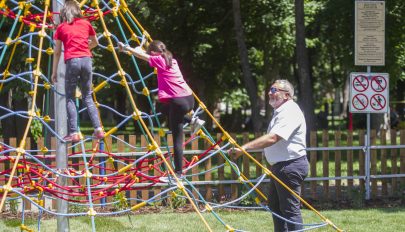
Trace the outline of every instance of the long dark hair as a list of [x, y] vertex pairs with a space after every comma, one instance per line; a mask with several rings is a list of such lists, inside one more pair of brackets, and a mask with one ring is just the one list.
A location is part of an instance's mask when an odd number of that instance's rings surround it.
[[156, 52], [161, 54], [165, 60], [167, 68], [172, 66], [172, 61], [173, 57], [172, 53], [168, 50], [167, 51], [166, 45], [162, 42], [158, 40], [153, 40], [149, 45], [147, 49], [147, 54], [151, 55], [151, 51]]
[[66, 1], [60, 13], [60, 18], [61, 18], [63, 22], [68, 22], [66, 23], [70, 24], [73, 22], [74, 18], [82, 18], [83, 16], [81, 11], [80, 6], [78, 2], [74, 0], [68, 0], [70, 1]]

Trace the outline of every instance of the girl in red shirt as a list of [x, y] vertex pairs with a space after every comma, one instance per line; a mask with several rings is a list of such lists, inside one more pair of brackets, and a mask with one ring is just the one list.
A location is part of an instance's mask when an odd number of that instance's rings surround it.
[[68, 120], [68, 135], [63, 138], [67, 142], [76, 142], [80, 141], [80, 136], [78, 132], [77, 121], [77, 112], [75, 104], [75, 91], [79, 81], [82, 94], [82, 98], [86, 106], [92, 123], [94, 128], [94, 132], [93, 136], [99, 139], [104, 138], [104, 132], [101, 126], [99, 114], [92, 97], [92, 54], [90, 50], [97, 46], [98, 42], [95, 31], [89, 22], [83, 19], [79, 4], [75, 1], [66, 1], [60, 13], [62, 23], [57, 28], [54, 37], [55, 42], [52, 79], [54, 83], [57, 82], [57, 72], [63, 44], [64, 48], [64, 61], [66, 65], [65, 76], [65, 84], [66, 104]]

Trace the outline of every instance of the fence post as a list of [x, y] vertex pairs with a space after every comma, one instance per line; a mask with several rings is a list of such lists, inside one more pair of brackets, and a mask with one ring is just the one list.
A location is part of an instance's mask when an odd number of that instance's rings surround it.
[[[218, 202], [221, 202], [222, 198], [225, 198], [225, 185], [223, 184], [219, 184], [218, 188], [219, 190], [218, 198]], [[225, 180], [225, 170], [224, 165], [218, 169], [218, 180], [221, 181]], [[223, 156], [219, 154], [217, 164], [219, 166], [225, 163], [225, 160]], [[222, 135], [221, 133], [217, 133], [216, 137], [218, 142], [221, 139]]]
[[[353, 175], [353, 152], [352, 150], [348, 150], [347, 153], [347, 173], [349, 177], [352, 177]], [[349, 130], [347, 136], [347, 146], [351, 147], [353, 144], [353, 131], [351, 130]], [[353, 189], [353, 179], [348, 179], [348, 190]]]
[[[366, 150], [364, 149], [360, 151], [359, 152], [359, 175], [364, 177], [364, 178], [360, 179], [360, 189], [361, 193], [365, 192], [365, 157]], [[366, 144], [365, 138], [366, 138], [364, 129], [363, 131], [362, 129], [360, 132], [359, 130], [359, 145], [362, 146], [366, 146], [365, 142]]]
[[[136, 152], [137, 143], [136, 142], [136, 135], [129, 135], [129, 144], [133, 146], [129, 148], [129, 152]], [[137, 198], [137, 190], [132, 186], [130, 186], [129, 197], [131, 200], [130, 199], [130, 204], [133, 205], [137, 203], [134, 199]], [[134, 160], [136, 160], [138, 158], [135, 156]]]
[[[377, 152], [374, 148], [373, 150], [370, 150], [370, 172], [371, 190], [371, 197], [375, 198], [377, 195], [377, 179], [375, 178], [371, 179], [371, 175], [376, 175], [377, 173]], [[377, 138], [376, 140], [377, 135], [376, 130], [372, 130], [371, 132], [370, 145], [375, 145], [376, 143]]]
[[[317, 151], [311, 151], [310, 154], [310, 172], [311, 177], [316, 177], [317, 175]], [[311, 131], [310, 134], [310, 146], [313, 147], [318, 147], [317, 144], [317, 132], [315, 131]], [[316, 199], [317, 195], [317, 181], [311, 181], [311, 195], [313, 199]]]
[[[243, 165], [242, 163], [243, 171], [243, 176], [244, 174], [246, 178], [250, 179], [250, 158], [244, 155], [243, 154], [242, 159]], [[249, 133], [244, 132], [242, 138], [243, 138], [242, 143], [243, 144], [248, 143], [249, 141]]]
[[[141, 193], [141, 199], [145, 201], [149, 199], [149, 190], [146, 188], [142, 188]], [[147, 144], [147, 140], [146, 140], [145, 136], [141, 136], [141, 146], [143, 149], [144, 147], [143, 152], [147, 152], [147, 147], [146, 149]], [[168, 139], [167, 141], [171, 141], [171, 138], [170, 140]], [[163, 153], [165, 152], [164, 150]], [[169, 161], [170, 163], [170, 158]], [[162, 161], [163, 163], [163, 160]]]
[[[191, 171], [192, 175], [193, 173], [192, 180], [193, 181], [199, 181], [199, 175], [194, 175], [198, 173], [199, 173], [198, 167], [200, 165], [193, 167]], [[198, 139], [191, 141], [191, 148], [192, 150], [196, 150], [198, 149], [199, 139]], [[199, 197], [197, 193], [197, 191], [193, 190], [193, 193], [194, 197], [198, 198]], [[199, 189], [198, 186], [194, 186], [198, 189]], [[196, 155], [194, 156], [198, 157], [198, 155]], [[197, 160], [194, 162], [198, 162], [198, 160]], [[220, 179], [221, 179], [220, 175], [219, 178]], [[219, 191], [221, 192], [221, 190]], [[221, 195], [221, 193], [219, 194]]]
[[[387, 153], [386, 149], [381, 149], [381, 174], [387, 174]], [[387, 179], [383, 178], [382, 181], [382, 196], [388, 196], [387, 181]], [[385, 145], [387, 144], [386, 139], [387, 131], [384, 129], [382, 129], [381, 132], [381, 136], [380, 141], [381, 139], [381, 145]]]
[[[401, 159], [400, 168], [401, 173], [405, 173], [405, 149], [401, 148], [400, 151], [400, 155]], [[402, 129], [400, 132], [400, 144], [405, 144], [405, 130]], [[405, 178], [401, 178], [401, 185], [404, 186], [405, 184]]]
[[[397, 166], [397, 149], [393, 148], [391, 150], [391, 163], [392, 165], [391, 170], [391, 174], [397, 174], [398, 167]], [[397, 132], [394, 128], [393, 130], [392, 128], [390, 137], [391, 143], [391, 145], [397, 145]], [[397, 187], [397, 178], [392, 178], [391, 181], [392, 179], [391, 186], [392, 184], [391, 191], [392, 189], [392, 194], [393, 196], [396, 191]]]
[[[323, 152], [322, 150], [323, 166], [323, 177], [328, 177], [329, 175], [329, 151], [325, 150]], [[323, 183], [323, 188], [324, 192], [323, 195], [325, 199], [328, 199], [329, 197], [329, 180], [324, 180]], [[327, 130], [323, 130], [322, 137], [322, 146], [324, 147], [328, 147], [329, 136]]]
[[[155, 176], [159, 176], [160, 174], [159, 170], [156, 170], [160, 168], [156, 165], [155, 167], [155, 164], [159, 163], [159, 161], [157, 158], [153, 164], [154, 168], [153, 169], [153, 175]], [[159, 146], [160, 148], [161, 146], [161, 141], [162, 137], [161, 137], [157, 134], [155, 134], [154, 139]], [[157, 195], [161, 193], [161, 187], [155, 186], [154, 187], [154, 195]], [[159, 198], [161, 197], [157, 198], [157, 199], [161, 199]], [[172, 142], [172, 139], [171, 140]]]
[[[341, 152], [340, 150], [336, 150], [335, 153], [335, 177], [341, 177]], [[336, 198], [338, 201], [341, 197], [341, 180], [338, 179], [335, 181], [336, 185], [336, 190], [335, 195], [336, 193]], [[341, 132], [340, 130], [335, 132], [335, 146], [338, 147], [341, 145]]]
[[[238, 198], [238, 184], [231, 184], [231, 198], [232, 200]], [[234, 171], [231, 171], [232, 175], [232, 180], [236, 180], [238, 177]], [[233, 156], [229, 158], [232, 160], [230, 161], [232, 161], [239, 166], [237, 159], [236, 160]], [[231, 135], [232, 138], [236, 138], [235, 134], [233, 132]]]
[[[0, 162], [0, 170], [4, 170], [6, 169], [5, 164], [6, 161], [5, 160], [2, 162]], [[0, 177], [0, 185], [3, 186], [6, 182], [4, 176]], [[0, 153], [3, 149], [4, 149], [6, 148], [2, 146], [4, 145], [1, 145], [2, 142], [3, 144], [3, 138], [0, 138]]]
[[[212, 199], [212, 193], [213, 195], [212, 186], [209, 184], [207, 184], [206, 187], [206, 194], [205, 198], [207, 201], [211, 201]], [[210, 157], [210, 158], [206, 160], [205, 165], [205, 170], [210, 170], [212, 167], [212, 157]], [[212, 171], [208, 172], [207, 171], [204, 175], [205, 177], [205, 181], [211, 181], [212, 179]], [[210, 146], [212, 146], [206, 141], [208, 140], [204, 140], [203, 150], [205, 150]]]

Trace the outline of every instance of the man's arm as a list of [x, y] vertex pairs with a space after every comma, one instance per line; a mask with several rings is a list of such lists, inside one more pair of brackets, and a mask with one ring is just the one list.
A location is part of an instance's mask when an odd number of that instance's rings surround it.
[[234, 152], [235, 154], [235, 158], [237, 158], [241, 155], [243, 154], [243, 150], [249, 150], [262, 149], [271, 146], [281, 140], [282, 138], [276, 134], [272, 133], [268, 133], [260, 137], [241, 146], [242, 149], [237, 148], [233, 149], [230, 149], [229, 153], [230, 152]]

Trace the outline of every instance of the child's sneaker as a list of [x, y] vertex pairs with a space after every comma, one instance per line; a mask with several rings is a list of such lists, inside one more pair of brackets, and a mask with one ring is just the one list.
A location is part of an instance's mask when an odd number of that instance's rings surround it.
[[203, 126], [205, 123], [205, 121], [200, 119], [196, 117], [192, 119], [191, 124], [193, 132], [193, 134], [197, 133]]
[[70, 134], [64, 137], [63, 140], [66, 142], [71, 142], [76, 143], [80, 141], [80, 137], [79, 133], [74, 133]]
[[94, 137], [99, 140], [104, 138], [105, 134], [104, 130], [100, 128], [101, 129], [96, 129], [94, 130], [93, 137]]
[[[173, 176], [169, 174], [168, 176], [163, 176], [159, 178], [159, 182], [160, 181], [164, 183], [170, 183], [168, 182], [175, 183], [176, 181], [176, 180]], [[183, 181], [185, 177], [183, 174], [176, 173], [176, 177], [180, 180], [178, 181]]]
[[169, 183], [169, 177], [167, 176], [161, 176], [160, 178], [159, 176], [159, 181], [165, 183]]

